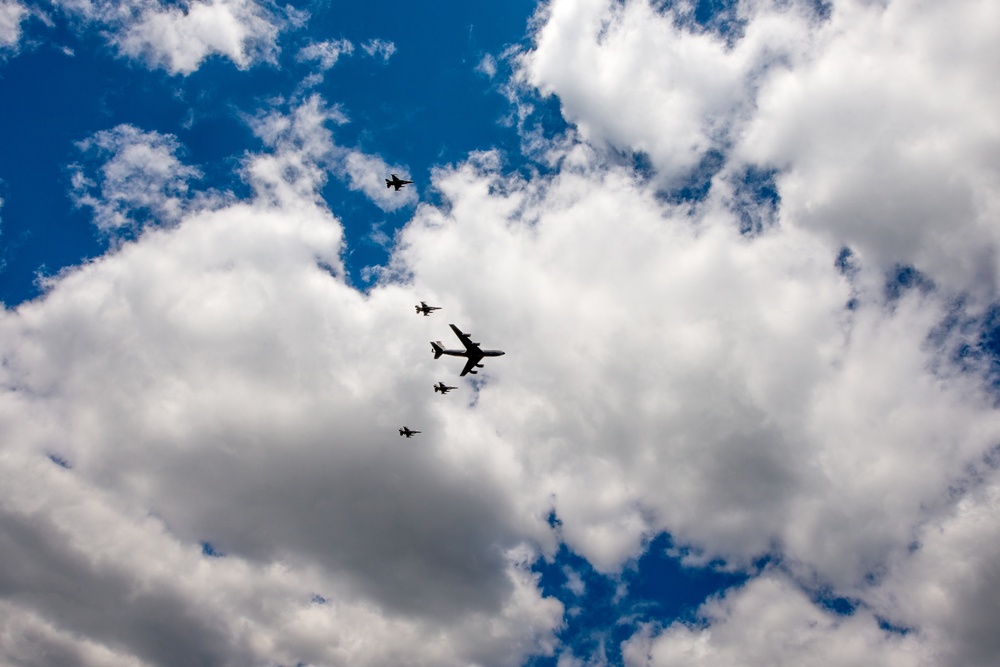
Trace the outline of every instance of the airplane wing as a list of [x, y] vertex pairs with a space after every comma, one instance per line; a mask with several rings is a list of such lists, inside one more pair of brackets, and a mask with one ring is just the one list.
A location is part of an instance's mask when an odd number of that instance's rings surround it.
[[449, 325], [469, 353], [474, 351], [479, 352], [480, 350], [479, 345], [471, 341], [471, 338], [466, 334], [460, 331], [453, 323]]
[[482, 360], [483, 356], [477, 347], [476, 347], [469, 350], [467, 363], [459, 375], [464, 376], [468, 373], [473, 370], [476, 365]]

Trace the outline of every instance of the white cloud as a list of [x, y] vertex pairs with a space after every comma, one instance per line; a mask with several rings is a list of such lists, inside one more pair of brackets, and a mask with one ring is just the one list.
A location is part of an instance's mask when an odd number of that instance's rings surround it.
[[[752, 574], [748, 583], [702, 606], [703, 625], [647, 626], [624, 647], [628, 664], [981, 664], [995, 653], [997, 539], [995, 449], [1000, 417], [985, 375], [989, 361], [952, 352], [977, 349], [983, 304], [999, 297], [981, 262], [962, 262], [961, 244], [989, 246], [991, 235], [969, 222], [989, 209], [994, 168], [971, 139], [991, 137], [990, 88], [961, 107], [941, 100], [941, 115], [969, 125], [949, 133], [917, 104], [912, 122], [942, 143], [933, 154], [968, 156], [975, 167], [955, 172], [979, 209], [950, 198], [957, 217], [923, 218], [898, 256], [879, 251], [882, 235], [908, 228], [902, 193], [941, 185], [892, 159], [893, 207], [872, 196], [857, 199], [857, 208], [880, 222], [872, 238], [844, 233], [801, 193], [816, 191], [843, 202], [829, 133], [838, 125], [813, 118], [803, 95], [785, 112], [768, 100], [821, 79], [817, 70], [856, 24], [873, 71], [918, 68], [898, 89], [945, 77], [923, 54], [897, 59], [900, 39], [875, 47], [874, 11], [891, 27], [924, 26], [923, 17], [841, 1], [826, 23], [796, 7], [744, 6], [744, 37], [730, 44], [632, 1], [617, 8], [555, 0], [538, 19], [535, 48], [522, 56], [522, 79], [558, 94], [580, 129], [555, 142], [536, 138], [555, 171], [528, 179], [504, 172], [500, 154], [486, 151], [431, 176], [442, 205], [420, 204], [398, 240], [385, 281], [361, 295], [343, 282], [341, 226], [318, 194], [328, 171], [346, 173], [353, 188], [384, 196], [382, 158], [337, 147], [326, 124], [344, 118], [315, 95], [287, 113], [261, 113], [252, 124], [270, 152], [247, 156], [242, 170], [255, 196], [208, 210], [180, 208], [177, 220], [51, 281], [46, 295], [0, 316], [1, 581], [19, 594], [0, 611], [0, 656], [12, 661], [26, 650], [13, 634], [24, 627], [65, 650], [156, 664], [179, 645], [204, 663], [519, 664], [530, 654], [554, 655], [563, 606], [542, 596], [528, 565], [537, 554], [554, 555], [560, 539], [602, 572], [620, 572], [655, 532], [668, 531], [694, 562], [714, 559]], [[508, 355], [487, 361], [480, 384], [441, 398], [429, 386], [459, 369], [455, 360], [432, 360], [426, 341], [447, 336], [450, 321]], [[779, 208], [756, 234], [741, 234], [740, 174], [749, 164], [778, 167]], [[846, 145], [877, 144], [857, 155], [861, 172], [897, 147], [901, 131], [882, 114], [899, 102], [889, 88], [882, 105], [853, 117]], [[697, 206], [666, 204], [657, 190], [682, 181], [707, 150], [730, 143], [711, 191]], [[885, 298], [886, 273], [900, 260], [913, 261], [939, 287]], [[663, 177], [647, 181], [605, 159], [607, 146], [646, 151]], [[834, 616], [802, 591], [824, 590], [859, 601], [853, 616]], [[446, 308], [432, 318], [415, 318], [410, 307], [422, 298]], [[177, 174], [176, 146], [166, 145], [155, 162]], [[957, 224], [963, 232], [955, 248], [929, 248]], [[844, 242], [857, 249], [851, 273], [836, 266]], [[424, 433], [410, 442], [394, 433], [404, 423]], [[763, 555], [780, 564], [759, 574], [751, 564]], [[960, 286], [974, 288], [979, 299], [956, 300]], [[880, 626], [880, 619], [913, 630], [905, 635]], [[202, 541], [227, 556], [207, 558]], [[969, 53], [990, 48], [972, 38]]]
[[[948, 361], [955, 349], [976, 350], [983, 308], [997, 300], [997, 166], [996, 87], [991, 84], [1000, 52], [994, 4], [975, 0], [930, 13], [903, 3], [834, 2], [827, 18], [813, 14], [807, 3], [743, 3], [736, 12], [743, 25], [727, 37], [693, 26], [684, 6], [658, 13], [647, 2], [556, 2], [539, 12], [533, 48], [520, 56], [519, 81], [560, 97], [565, 115], [597, 150], [642, 151], [657, 171], [651, 186], [669, 190], [685, 183], [712, 149], [721, 155], [708, 199], [691, 209], [697, 221], [689, 240], [638, 241], [634, 228], [643, 208], [598, 204], [591, 193], [564, 212], [576, 235], [593, 228], [589, 216], [607, 216], [634, 245], [629, 264], [609, 264], [616, 238], [599, 237], [584, 258], [601, 283], [596, 294], [580, 289], [583, 270], [565, 278], [567, 259], [549, 257], [578, 300], [613, 322], [630, 321], [613, 336], [602, 332], [615, 325], [578, 318], [558, 336], [532, 329], [565, 350], [575, 331], [588, 331], [576, 364], [602, 367], [603, 350], [643, 350], [641, 394], [606, 378], [597, 385], [619, 400], [598, 397], [575, 411], [535, 395], [530, 402], [543, 415], [579, 414], [580, 428], [562, 424], [551, 431], [567, 440], [563, 450], [538, 456], [576, 466], [560, 475], [567, 492], [556, 494], [565, 539], [609, 570], [636, 550], [636, 534], [665, 528], [695, 547], [694, 561], [723, 556], [730, 564], [749, 563], [750, 552], [776, 552], [795, 581], [856, 597], [896, 624], [917, 628], [905, 641], [879, 628], [868, 611], [856, 614], [879, 662], [910, 664], [919, 656], [939, 655], [945, 664], [988, 664], [996, 634], [992, 536], [963, 543], [968, 534], [945, 518], [955, 511], [955, 488], [969, 488], [960, 513], [982, 533], [995, 501], [967, 471], [996, 447], [997, 415], [973, 358], [970, 375], [957, 372]], [[760, 664], [821, 662], [842, 621], [822, 622], [776, 655], [754, 654], [754, 617], [735, 608], [710, 616], [705, 632], [663, 631], [655, 659], [632, 655], [634, 664], [674, 664], [683, 646], [686, 664]], [[747, 202], [739, 183], [748, 166], [776, 170], [777, 214], [761, 236], [732, 244], [723, 230], [739, 227], [726, 208]], [[899, 264], [916, 266], [937, 289], [885, 303], [885, 283]], [[831, 258], [847, 245], [862, 268], [848, 279], [831, 270]], [[772, 605], [811, 607], [792, 584]], [[583, 466], [578, 451], [590, 441], [616, 443], [614, 455], [597, 446]], [[541, 224], [553, 216], [514, 202], [508, 208]], [[607, 277], [628, 274], [641, 303]], [[663, 251], [654, 271], [636, 272], [655, 247]], [[577, 148], [554, 154], [566, 167], [580, 165]], [[642, 304], [677, 319], [653, 325]], [[909, 549], [937, 527], [933, 548]], [[680, 210], [665, 214], [664, 230], [679, 226]], [[546, 293], [547, 276], [532, 276], [536, 291]], [[577, 491], [608, 479], [599, 495]], [[847, 646], [832, 657], [854, 665]], [[953, 567], [960, 544], [972, 552]], [[858, 297], [852, 311], [837, 307]], [[570, 386], [590, 386], [577, 376]]]
[[961, 499], [947, 515], [922, 527], [918, 534], [913, 553], [899, 558], [873, 596], [875, 608], [890, 621], [902, 627], [914, 628], [938, 649], [942, 663], [983, 667], [994, 664], [1000, 644], [996, 630], [997, 619], [1000, 615], [1000, 573], [996, 564], [1000, 551], [1000, 524], [997, 520], [997, 510], [1000, 505], [1000, 484], [994, 458], [988, 465], [979, 465], [978, 474], [986, 476], [988, 482]]
[[701, 612], [707, 628], [676, 623], [654, 637], [653, 627], [646, 628], [623, 645], [623, 658], [627, 667], [665, 667], [675, 665], [688, 665], [693, 667], [792, 664], [807, 666], [849, 666], [873, 664], [901, 667], [935, 664], [933, 654], [914, 636], [901, 636], [885, 633], [872, 613], [862, 610], [850, 616], [840, 616], [816, 607], [795, 585], [778, 575], [768, 574], [751, 581], [744, 588], [731, 591], [723, 598], [712, 600], [702, 607]]
[[[350, 189], [363, 193], [384, 211], [390, 211], [417, 203], [418, 195], [414, 185], [405, 186], [398, 192], [385, 187], [385, 180], [392, 173], [397, 173], [401, 178], [409, 179], [406, 167], [388, 165], [381, 157], [336, 145], [331, 132], [323, 125], [328, 122], [339, 124], [348, 122], [347, 117], [336, 107], [328, 107], [317, 94], [313, 94], [288, 114], [273, 112], [249, 120], [255, 132], [269, 146], [282, 148], [277, 152], [282, 157], [272, 163], [259, 160], [258, 169], [294, 169], [303, 173], [310, 172], [310, 177], [301, 181], [305, 188], [295, 193], [293, 197], [307, 197], [325, 180], [328, 171], [345, 178]], [[275, 174], [268, 180], [283, 189], [286, 183]], [[293, 167], [283, 162], [288, 160], [298, 162]], [[304, 155], [308, 160], [302, 163], [300, 155]]]
[[[554, 495], [565, 541], [601, 570], [612, 571], [640, 551], [642, 536], [661, 530], [743, 565], [776, 547], [829, 582], [852, 587], [910, 541], [913, 528], [967, 464], [992, 445], [997, 419], [976, 378], [928, 373], [936, 352], [926, 347], [926, 336], [946, 314], [948, 304], [911, 295], [887, 313], [880, 300], [862, 302], [853, 312], [845, 309], [852, 287], [833, 265], [837, 249], [806, 232], [790, 228], [747, 242], [732, 215], [715, 207], [693, 226], [680, 209], [661, 211], [652, 193], [620, 171], [564, 172], [548, 183], [525, 184], [468, 167], [437, 178], [436, 185], [449, 200], [449, 215], [423, 207], [399, 241], [406, 269], [437, 293], [450, 292], [463, 309], [459, 318], [520, 350], [503, 359], [505, 382], [495, 389], [507, 416], [494, 415], [513, 442], [532, 442], [522, 466], [533, 482], [520, 493], [540, 504]], [[875, 450], [881, 463], [869, 466]]]
[[385, 181], [393, 172], [402, 179], [411, 180], [407, 168], [387, 164], [381, 157], [356, 150], [351, 150], [344, 153], [342, 159], [342, 168], [348, 179], [348, 185], [351, 189], [362, 192], [384, 211], [392, 211], [407, 206], [413, 206], [419, 198], [416, 186], [411, 184], [403, 187], [398, 191], [385, 185]]
[[487, 53], [483, 57], [478, 65], [477, 64], [476, 70], [484, 74], [491, 79], [496, 75], [497, 69], [496, 59], [491, 54]]
[[[615, 148], [648, 153], [659, 171], [662, 184], [677, 186], [708, 152], [733, 139], [731, 125], [746, 109], [757, 70], [793, 48], [809, 18], [792, 8], [777, 12], [784, 21], [769, 17], [747, 29], [747, 36], [730, 49], [725, 40], [709, 31], [694, 32], [675, 18], [675, 10], [658, 11], [647, 2], [608, 3], [603, 0], [557, 1], [547, 4], [537, 26], [533, 48], [520, 56], [518, 78], [546, 95], [558, 95], [565, 118], [577, 126], [582, 137], [596, 145], [609, 144]], [[758, 4], [762, 14], [771, 3]]]
[[189, 194], [189, 181], [201, 177], [199, 169], [181, 163], [177, 156], [180, 147], [175, 137], [154, 132], [145, 132], [129, 125], [120, 125], [111, 130], [101, 131], [77, 145], [82, 152], [103, 161], [99, 176], [88, 177], [83, 166], [74, 165], [72, 169], [72, 196], [77, 206], [93, 208], [95, 225], [104, 232], [112, 232], [126, 228], [138, 228], [148, 224], [172, 224], [178, 222], [194, 202]]
[[665, 188], [682, 186], [710, 150], [728, 152], [734, 158], [720, 174], [723, 179], [746, 163], [778, 168], [783, 224], [809, 226], [883, 264], [913, 264], [954, 289], [996, 288], [998, 235], [994, 224], [1000, 205], [996, 155], [1000, 155], [1000, 132], [993, 109], [1000, 105], [1000, 93], [992, 84], [1000, 59], [1000, 22], [994, 2], [970, 0], [928, 11], [903, 2], [877, 3], [849, 0], [830, 3], [829, 19], [819, 17], [812, 2], [741, 2], [737, 17], [744, 22], [738, 38], [724, 38], [711, 30], [694, 30], [683, 6], [659, 12], [645, 1], [614, 3], [554, 1], [538, 16], [534, 47], [520, 56], [519, 80], [546, 94], [558, 94], [566, 116], [590, 142], [648, 154]]
[[252, 0], [227, 0], [187, 1], [178, 6], [165, 5], [155, 0], [130, 0], [120, 3], [103, 0], [59, 0], [58, 4], [71, 13], [85, 20], [103, 25], [109, 40], [125, 56], [147, 61], [151, 66], [163, 68], [173, 74], [191, 74], [208, 56], [217, 55], [229, 58], [242, 70], [261, 62], [274, 62], [277, 51], [276, 37], [283, 26], [280, 18]]
[[579, 573], [567, 567], [563, 570], [567, 580], [565, 585], [575, 596], [582, 596], [586, 591], [586, 585]]
[[760, 88], [756, 110], [736, 151], [740, 158], [781, 167], [780, 185], [784, 220], [820, 230], [836, 242], [856, 247], [879, 263], [902, 262], [930, 272], [942, 285], [976, 291], [997, 289], [997, 251], [1000, 236], [994, 223], [1000, 210], [1000, 175], [996, 166], [1000, 150], [1000, 126], [993, 111], [1000, 103], [1000, 92], [992, 84], [1000, 59], [1000, 14], [995, 3], [969, 0], [951, 6], [919, 8], [898, 1], [884, 5], [855, 2], [838, 2], [829, 21], [812, 33], [808, 50], [792, 68], [775, 71]]
[[19, 44], [21, 33], [21, 24], [27, 13], [27, 8], [15, 0], [0, 0], [0, 55], [5, 49], [16, 50]]
[[325, 71], [330, 69], [334, 66], [341, 55], [350, 55], [354, 48], [352, 43], [347, 40], [327, 40], [327, 41], [312, 43], [301, 49], [296, 57], [300, 62], [317, 61], [321, 70]]
[[364, 43], [361, 48], [371, 57], [380, 57], [384, 61], [388, 61], [391, 56], [395, 53], [396, 47], [394, 43], [388, 40], [384, 40], [379, 38], [375, 38]]
[[[111, 254], [53, 278], [44, 297], [0, 316], [4, 333], [0, 430], [3, 436], [0, 582], [17, 593], [4, 609], [0, 654], [8, 662], [44, 645], [61, 645], [68, 654], [111, 652], [120, 664], [168, 664], [182, 651], [188, 659], [215, 664], [281, 663], [364, 664], [519, 664], [527, 653], [552, 652], [562, 606], [542, 597], [529, 566], [536, 552], [527, 536], [546, 529], [543, 518], [513, 515], [496, 470], [474, 460], [476, 448], [457, 450], [432, 429], [442, 421], [427, 380], [430, 362], [418, 329], [407, 338], [387, 335], [415, 325], [407, 291], [388, 287], [366, 298], [343, 282], [341, 227], [317, 195], [330, 145], [323, 104], [315, 97], [289, 114], [260, 115], [254, 129], [273, 149], [247, 158], [243, 170], [256, 196], [211, 210], [188, 211], [175, 226], [151, 230]], [[394, 430], [403, 422], [424, 426], [425, 438], [401, 444]], [[16, 631], [29, 622], [37, 639], [28, 647]], [[209, 542], [222, 558], [203, 556], [201, 542]]]

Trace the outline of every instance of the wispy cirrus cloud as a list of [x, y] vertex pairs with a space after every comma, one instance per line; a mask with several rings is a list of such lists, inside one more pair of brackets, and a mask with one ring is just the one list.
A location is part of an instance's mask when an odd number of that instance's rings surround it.
[[300, 49], [296, 57], [298, 61], [303, 62], [316, 61], [322, 71], [330, 70], [342, 55], [350, 55], [354, 50], [354, 46], [349, 40], [327, 40], [320, 42], [314, 42]]
[[368, 55], [372, 57], [378, 57], [385, 61], [389, 60], [396, 50], [396, 45], [391, 41], [378, 38], [374, 38], [369, 40], [361, 45], [362, 50]]

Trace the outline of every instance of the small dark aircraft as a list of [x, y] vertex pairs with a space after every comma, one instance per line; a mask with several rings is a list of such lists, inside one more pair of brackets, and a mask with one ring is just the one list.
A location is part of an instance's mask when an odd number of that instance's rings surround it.
[[411, 430], [405, 426], [401, 428], [400, 427], [399, 432], [400, 436], [404, 436], [408, 438], [412, 437], [413, 435], [421, 433], [421, 431], [415, 430]]
[[428, 306], [425, 302], [421, 301], [420, 305], [415, 306], [416, 311], [418, 314], [423, 313], [424, 317], [425, 316], [429, 315], [432, 311], [437, 310], [442, 308], [439, 307]]
[[399, 191], [402, 186], [414, 183], [410, 180], [405, 180], [399, 179], [397, 175], [391, 173], [392, 179], [385, 179], [386, 185], [387, 188], [394, 187], [395, 191]]
[[485, 357], [493, 357], [505, 355], [502, 350], [482, 350], [480, 344], [472, 341], [470, 335], [460, 331], [453, 323], [450, 326], [465, 348], [464, 350], [445, 349], [440, 341], [431, 342], [435, 360], [444, 355], [467, 357], [467, 362], [460, 375], [477, 374], [476, 368], [482, 368], [483, 364], [479, 362]]
[[438, 382], [434, 387], [434, 392], [439, 392], [445, 395], [450, 391], [456, 389], [457, 387], [445, 385], [443, 382]]

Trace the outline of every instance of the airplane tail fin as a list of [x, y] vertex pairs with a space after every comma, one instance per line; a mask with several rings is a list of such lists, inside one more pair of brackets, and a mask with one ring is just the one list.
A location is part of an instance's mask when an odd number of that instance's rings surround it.
[[389, 179], [385, 179], [387, 189], [393, 186], [390, 180]]
[[432, 341], [431, 343], [434, 354], [434, 359], [438, 359], [443, 353], [443, 347], [439, 340], [437, 343]]

